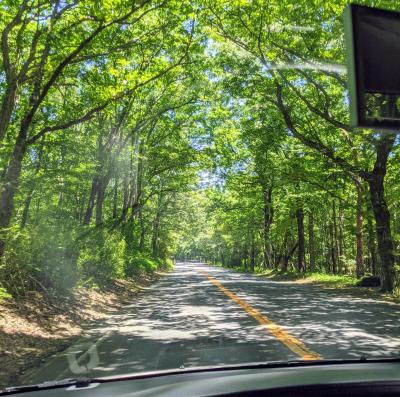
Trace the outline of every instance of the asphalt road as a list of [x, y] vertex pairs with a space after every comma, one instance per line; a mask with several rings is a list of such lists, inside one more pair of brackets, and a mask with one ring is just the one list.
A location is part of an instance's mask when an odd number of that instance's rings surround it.
[[72, 377], [91, 376], [105, 376], [135, 372], [241, 363], [321, 358], [391, 357], [400, 355], [400, 305], [353, 297], [339, 291], [323, 290], [317, 287], [286, 282], [275, 282], [197, 263], [178, 263], [174, 271], [136, 297], [134, 301], [113, 314], [105, 321], [89, 330], [79, 342], [52, 358], [41, 367], [28, 372], [22, 380], [23, 384]]

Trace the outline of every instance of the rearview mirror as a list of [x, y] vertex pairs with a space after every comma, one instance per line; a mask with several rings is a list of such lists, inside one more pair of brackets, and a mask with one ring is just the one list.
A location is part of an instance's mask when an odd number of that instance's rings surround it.
[[350, 104], [350, 123], [352, 127], [372, 128], [377, 131], [384, 130], [400, 130], [400, 13], [351, 4], [347, 6], [344, 16], [345, 22], [345, 33], [347, 52], [348, 74], [348, 84]]

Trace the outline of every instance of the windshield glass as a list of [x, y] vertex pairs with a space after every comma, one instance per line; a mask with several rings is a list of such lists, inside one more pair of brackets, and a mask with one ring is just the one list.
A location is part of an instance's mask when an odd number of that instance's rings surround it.
[[[346, 0], [215, 0], [205, 1], [173, 0], [137, 1], [83, 0], [21, 1], [1, 0], [0, 9], [0, 388], [74, 377], [94, 377], [176, 369], [279, 361], [400, 357], [398, 240], [400, 233], [399, 148], [397, 135], [350, 128], [343, 18]], [[395, 10], [400, 8], [400, 1], [366, 0], [359, 3]]]

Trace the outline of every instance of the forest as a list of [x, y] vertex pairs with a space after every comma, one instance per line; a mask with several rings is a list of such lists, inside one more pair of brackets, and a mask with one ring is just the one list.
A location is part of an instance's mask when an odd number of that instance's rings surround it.
[[[226, 266], [328, 274], [379, 275], [383, 292], [393, 292], [400, 279], [398, 260], [400, 232], [400, 151], [398, 135], [349, 128], [342, 13], [347, 0], [107, 0], [3, 0], [0, 5], [0, 294], [22, 295], [31, 290], [60, 292], [81, 285], [91, 286], [171, 266], [172, 258], [194, 258]], [[399, 1], [365, 0], [360, 4], [396, 9]]]

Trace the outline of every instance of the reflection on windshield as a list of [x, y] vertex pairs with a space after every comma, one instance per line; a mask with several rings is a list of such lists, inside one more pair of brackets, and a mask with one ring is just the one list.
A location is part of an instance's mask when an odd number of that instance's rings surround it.
[[[92, 377], [166, 370], [296, 360], [383, 358], [397, 357], [400, 349], [397, 251], [400, 226], [398, 183], [398, 141], [395, 135], [375, 135], [348, 127], [348, 100], [342, 23], [343, 1], [305, 6], [291, 0], [271, 1], [205, 1], [97, 2], [1, 2], [0, 6], [1, 54], [0, 71], [0, 337], [0, 387], [87, 376]], [[367, 94], [368, 116], [396, 117], [396, 99]]]

